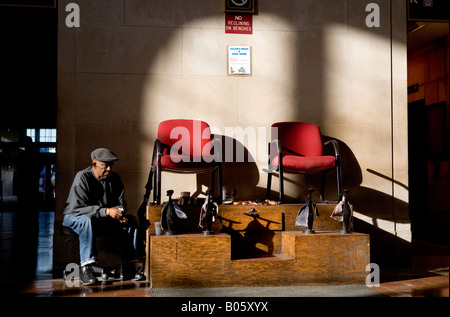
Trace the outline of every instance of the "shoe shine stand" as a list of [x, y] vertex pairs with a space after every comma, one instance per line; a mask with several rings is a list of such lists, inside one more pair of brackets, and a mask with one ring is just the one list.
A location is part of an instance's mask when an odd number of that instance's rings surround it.
[[[321, 213], [314, 223], [315, 234], [304, 234], [304, 228], [294, 226], [295, 218], [301, 205], [282, 204], [277, 206], [255, 205], [220, 205], [217, 218], [212, 227], [216, 235], [203, 235], [197, 228], [200, 211], [200, 206], [182, 206], [188, 218], [184, 224], [185, 232], [175, 235], [155, 235], [154, 226], [150, 226], [147, 232], [147, 274], [152, 288], [185, 287], [268, 286], [322, 284], [364, 284], [367, 273], [364, 269], [370, 261], [370, 238], [368, 234], [356, 233], [341, 234], [342, 223], [330, 218], [335, 204], [317, 204]], [[147, 206], [147, 216], [152, 224], [160, 219], [162, 206]]]

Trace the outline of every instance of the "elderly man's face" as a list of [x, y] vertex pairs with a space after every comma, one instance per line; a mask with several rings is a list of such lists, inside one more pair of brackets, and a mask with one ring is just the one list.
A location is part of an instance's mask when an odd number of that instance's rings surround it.
[[96, 160], [93, 160], [93, 171], [95, 176], [99, 179], [106, 179], [110, 174], [111, 169], [113, 165], [113, 162], [107, 162], [107, 163]]

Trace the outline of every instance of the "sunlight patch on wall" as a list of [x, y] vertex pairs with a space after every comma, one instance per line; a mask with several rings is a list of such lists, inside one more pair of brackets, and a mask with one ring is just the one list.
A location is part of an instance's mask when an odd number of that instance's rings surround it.
[[[332, 28], [334, 32], [325, 32], [323, 37], [324, 57], [324, 96], [323, 117], [327, 132], [337, 138], [342, 140], [353, 150], [361, 169], [363, 178], [361, 185], [391, 195], [393, 195], [392, 182], [375, 176], [365, 171], [369, 168], [386, 175], [392, 175], [392, 126], [391, 79], [391, 56], [390, 37], [372, 31], [339, 24], [331, 24], [326, 28]], [[401, 49], [401, 43], [396, 43], [397, 49]]]
[[[267, 143], [270, 137], [268, 130], [273, 122], [292, 119], [297, 109], [297, 60], [296, 50], [297, 40], [294, 33], [281, 31], [279, 29], [286, 30], [290, 27], [279, 18], [274, 18], [278, 30], [254, 29], [253, 36], [225, 34], [223, 26], [219, 28], [213, 27], [218, 17], [203, 18], [201, 25], [209, 26], [202, 29], [196, 21], [173, 29], [171, 34], [149, 67], [149, 75], [142, 75], [141, 116], [148, 124], [143, 132], [150, 140], [155, 138], [158, 125], [163, 120], [179, 118], [188, 119], [200, 119], [209, 123], [211, 127], [227, 138], [234, 138], [246, 148], [246, 158], [254, 161], [258, 170], [267, 167]], [[252, 62], [254, 71], [251, 77], [237, 77], [227, 76], [227, 45], [252, 45]], [[180, 65], [179, 73], [164, 73], [160, 67], [158, 72], [153, 71], [158, 64], [171, 65]], [[249, 138], [246, 133], [243, 137], [237, 129], [256, 132], [255, 138], [251, 132]], [[190, 182], [184, 182], [184, 186], [192, 186]], [[167, 56], [174, 58], [173, 62], [167, 60]], [[174, 53], [167, 50], [180, 50]], [[264, 129], [264, 136], [259, 135]], [[192, 183], [195, 184], [195, 176]]]

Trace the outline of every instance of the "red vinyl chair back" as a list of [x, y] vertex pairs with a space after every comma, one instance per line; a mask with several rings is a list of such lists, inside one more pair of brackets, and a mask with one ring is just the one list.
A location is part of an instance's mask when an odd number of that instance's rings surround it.
[[[160, 123], [158, 127], [158, 137], [164, 145], [171, 147], [175, 145], [175, 149], [183, 151], [179, 154], [187, 155], [191, 157], [201, 157], [203, 152], [204, 156], [211, 154], [211, 136], [210, 126], [206, 122], [198, 120], [175, 119], [173, 120], [167, 120]], [[168, 152], [163, 154], [169, 154]]]
[[272, 125], [271, 130], [271, 140], [279, 139], [283, 147], [283, 155], [315, 156], [322, 156], [323, 150], [323, 145], [319, 126], [310, 123], [298, 122], [280, 122]]

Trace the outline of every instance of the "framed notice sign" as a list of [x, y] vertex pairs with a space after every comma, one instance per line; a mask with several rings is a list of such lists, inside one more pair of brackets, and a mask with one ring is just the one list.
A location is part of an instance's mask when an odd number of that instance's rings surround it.
[[251, 46], [227, 46], [228, 54], [228, 66], [227, 75], [238, 75], [236, 76], [243, 75], [251, 75]]
[[225, 16], [225, 33], [232, 34], [251, 34], [253, 33], [252, 28], [253, 28], [252, 19], [252, 15], [248, 14], [244, 14], [240, 15], [232, 13], [226, 13]]
[[225, 12], [250, 13], [254, 13], [255, 11], [255, 0], [224, 0], [225, 2]]

